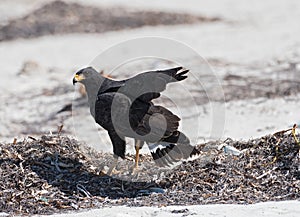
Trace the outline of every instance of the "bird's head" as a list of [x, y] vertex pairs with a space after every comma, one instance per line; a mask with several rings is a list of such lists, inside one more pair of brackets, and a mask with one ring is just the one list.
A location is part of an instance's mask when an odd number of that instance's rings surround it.
[[85, 84], [96, 79], [100, 75], [95, 69], [91, 67], [87, 67], [82, 69], [77, 72], [76, 73], [73, 79], [73, 85], [75, 85], [75, 83], [79, 82], [83, 84]]

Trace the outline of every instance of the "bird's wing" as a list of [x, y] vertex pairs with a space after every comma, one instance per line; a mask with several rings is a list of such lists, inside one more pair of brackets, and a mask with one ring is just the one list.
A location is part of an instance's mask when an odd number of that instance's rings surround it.
[[131, 137], [150, 142], [156, 142], [164, 138], [169, 137], [178, 129], [180, 118], [167, 109], [161, 106], [156, 106], [151, 103], [148, 103], [143, 101], [137, 100], [132, 103], [130, 99], [126, 95], [119, 93], [104, 93], [97, 96], [95, 111], [95, 121], [107, 130], [113, 130], [122, 136]]
[[186, 73], [190, 70], [186, 70], [182, 67], [170, 68], [172, 69], [153, 71], [145, 72], [137, 75], [129, 79], [125, 80], [121, 87], [117, 90], [128, 96], [133, 100], [138, 98], [146, 102], [150, 102], [151, 100], [159, 97], [161, 92], [165, 90], [168, 83], [179, 81], [183, 80], [187, 78]]
[[[165, 90], [167, 83], [184, 80], [187, 76], [185, 75], [189, 70], [182, 70], [182, 67], [177, 67], [172, 69], [146, 72], [129, 79], [116, 83], [105, 84], [107, 88], [103, 88], [101, 92], [99, 89], [96, 105], [96, 116], [100, 116], [98, 123], [103, 126], [104, 123], [100, 124], [103, 119], [103, 116], [107, 115], [107, 111], [104, 111], [104, 107], [110, 110], [109, 116], [116, 121], [113, 121], [115, 130], [125, 136], [136, 138], [142, 136], [141, 140], [152, 142], [155, 142], [163, 138], [171, 136], [178, 128], [180, 118], [162, 106], [154, 106], [150, 101], [155, 98], [159, 97], [161, 91]], [[113, 102], [112, 107], [108, 106], [109, 103], [104, 100], [108, 100], [108, 96], [111, 101], [113, 97]], [[112, 127], [107, 127], [108, 129]]]
[[106, 93], [111, 93], [118, 92], [119, 88], [123, 87], [125, 85], [125, 81], [117, 81], [106, 78], [105, 78], [101, 84], [98, 91], [98, 95]]
[[[180, 118], [171, 112], [167, 109], [161, 106], [150, 105], [146, 113], [142, 113], [139, 107], [131, 107], [130, 113], [131, 117], [131, 126], [134, 126], [134, 129], [137, 134], [143, 136], [142, 140], [150, 142], [156, 142], [168, 137], [172, 136], [178, 129]], [[138, 116], [143, 116], [140, 120]]]

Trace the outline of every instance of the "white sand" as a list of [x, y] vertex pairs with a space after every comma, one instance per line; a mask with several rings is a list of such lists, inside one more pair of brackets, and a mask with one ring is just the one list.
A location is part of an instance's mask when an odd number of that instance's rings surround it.
[[[82, 46], [86, 47], [86, 54], [81, 53], [78, 64], [86, 64], [84, 55], [91, 57], [87, 61], [93, 57], [104, 48], [120, 41], [142, 36], [159, 36], [172, 38], [184, 42], [195, 49], [205, 57], [212, 57], [219, 58], [238, 63], [247, 63], [257, 61], [268, 61], [272, 58], [277, 57], [281, 57], [292, 49], [299, 48], [300, 36], [299, 38], [300, 31], [298, 22], [300, 19], [300, 3], [296, 0], [267, 0], [263, 1], [257, 0], [251, 1], [226, 0], [222, 1], [214, 0], [210, 1], [204, 0], [192, 0], [188, 2], [177, 0], [176, 1], [168, 0], [162, 2], [158, 0], [154, 1], [135, 1], [123, 0], [111, 1], [107, 0], [103, 1], [91, 0], [74, 0], [72, 1], [88, 3], [95, 5], [114, 6], [119, 5], [142, 9], [156, 9], [170, 11], [179, 11], [211, 16], [219, 16], [227, 20], [230, 23], [220, 23], [178, 27], [147, 27], [143, 29], [119, 32], [117, 33], [108, 33], [94, 38], [78, 36], [80, 43], [77, 43], [71, 38], [63, 36], [66, 42], [62, 44], [57, 40], [57, 46], [52, 47], [53, 54], [64, 47], [64, 52], [73, 51]], [[20, 16], [27, 11], [35, 8], [46, 1], [40, 0], [15, 0], [13, 1], [6, 1], [0, 4], [0, 12], [4, 15], [2, 19], [7, 19], [16, 16]], [[17, 2], [23, 6], [19, 7], [14, 6], [13, 2]], [[17, 10], [7, 10], [13, 7]], [[52, 39], [48, 43], [55, 43]]]
[[[112, 216], [121, 217], [128, 217], [132, 216], [136, 217], [140, 216], [145, 217], [163, 217], [167, 216], [176, 217], [182, 216], [205, 217], [239, 217], [243, 216], [252, 217], [298, 217], [300, 214], [300, 201], [284, 201], [282, 202], [271, 202], [261, 203], [249, 205], [218, 205], [206, 205], [184, 206], [172, 206], [160, 208], [154, 207], [124, 207], [122, 206], [109, 208], [97, 209], [76, 213], [65, 214], [51, 215], [54, 217], [66, 217], [70, 216], [79, 217], [92, 216], [90, 217], [102, 216], [108, 217]], [[187, 209], [187, 211], [183, 213], [174, 213], [174, 211], [182, 210]]]

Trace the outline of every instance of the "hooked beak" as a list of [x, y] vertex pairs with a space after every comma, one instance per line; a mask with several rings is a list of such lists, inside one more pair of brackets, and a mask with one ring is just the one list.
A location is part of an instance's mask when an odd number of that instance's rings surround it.
[[75, 74], [74, 78], [73, 79], [73, 85], [75, 85], [75, 83], [79, 82], [85, 79], [84, 75], [82, 74]]

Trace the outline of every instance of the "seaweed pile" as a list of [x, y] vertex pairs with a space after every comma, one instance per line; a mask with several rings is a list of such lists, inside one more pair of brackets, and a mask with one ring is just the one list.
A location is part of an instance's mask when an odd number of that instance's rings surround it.
[[[202, 153], [200, 158], [193, 161], [185, 162], [174, 168], [171, 172], [157, 169], [150, 156], [146, 155], [141, 158], [141, 170], [138, 175], [147, 177], [152, 169], [157, 171], [156, 179], [135, 181], [106, 176], [100, 171], [113, 158], [107, 153], [98, 153], [69, 137], [58, 135], [45, 135], [38, 139], [29, 137], [23, 141], [0, 145], [0, 210], [13, 215], [18, 214], [48, 214], [71, 210], [119, 205], [136, 206], [155, 206], [230, 203], [246, 204], [264, 201], [300, 199], [300, 162], [298, 137], [288, 131], [284, 131], [263, 137], [247, 141], [237, 141], [229, 140], [211, 142], [196, 146]], [[127, 165], [133, 165], [133, 161], [123, 160], [118, 166], [117, 170], [122, 170]], [[231, 154], [225, 151], [224, 146], [239, 149], [239, 154]]]

